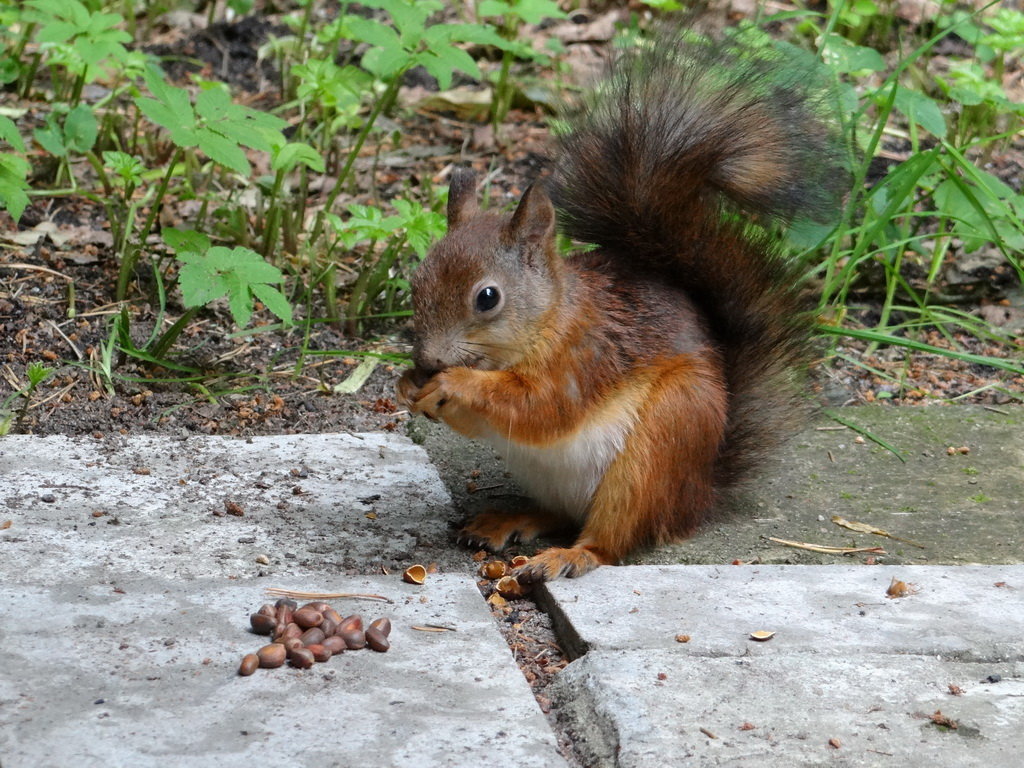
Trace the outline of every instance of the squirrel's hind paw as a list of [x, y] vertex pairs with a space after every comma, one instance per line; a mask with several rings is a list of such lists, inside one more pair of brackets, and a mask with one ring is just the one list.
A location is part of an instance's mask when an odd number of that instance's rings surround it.
[[563, 576], [571, 578], [580, 576], [601, 565], [612, 564], [610, 560], [593, 548], [582, 545], [566, 548], [555, 547], [542, 551], [512, 573], [520, 583], [529, 584], [550, 580]]
[[503, 513], [490, 511], [481, 513], [472, 518], [459, 533], [459, 542], [470, 547], [487, 549], [493, 551], [501, 550], [510, 543], [530, 541], [540, 535], [555, 530], [550, 518], [538, 512]]

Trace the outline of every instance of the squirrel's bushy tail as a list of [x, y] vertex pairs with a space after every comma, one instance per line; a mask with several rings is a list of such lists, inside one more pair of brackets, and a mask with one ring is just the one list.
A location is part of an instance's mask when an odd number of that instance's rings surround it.
[[566, 235], [601, 246], [611, 259], [641, 271], [655, 270], [682, 287], [703, 310], [723, 351], [731, 400], [728, 430], [719, 463], [723, 485], [740, 478], [752, 458], [778, 441], [776, 434], [793, 410], [792, 371], [808, 358], [810, 327], [796, 284], [797, 276], [763, 226], [800, 217], [823, 218], [833, 210], [845, 187], [838, 128], [826, 117], [829, 92], [812, 66], [764, 49], [745, 48], [734, 40], [713, 44], [687, 43], [663, 32], [653, 43], [623, 55], [613, 64], [610, 76], [583, 106], [567, 117], [567, 131], [557, 139], [558, 149], [548, 186]]

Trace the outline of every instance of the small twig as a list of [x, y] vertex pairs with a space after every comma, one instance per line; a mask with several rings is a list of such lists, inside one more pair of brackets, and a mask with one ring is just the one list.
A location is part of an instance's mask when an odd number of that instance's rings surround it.
[[268, 587], [265, 591], [269, 595], [277, 597], [284, 597], [307, 600], [320, 600], [344, 598], [378, 600], [393, 604], [393, 600], [384, 596], [374, 594], [354, 593], [329, 593], [307, 592], [272, 587]]
[[57, 398], [61, 397], [75, 386], [76, 382], [73, 381], [69, 384], [47, 396], [46, 398], [35, 402], [28, 405], [28, 409], [36, 409]]
[[699, 727], [700, 732], [709, 738], [714, 739], [719, 738], [715, 734], [708, 729], [703, 727]]
[[854, 531], [862, 533], [867, 533], [884, 537], [910, 545], [918, 548], [925, 549], [925, 545], [918, 543], [914, 541], [896, 536], [884, 530], [868, 524], [854, 521], [849, 521], [838, 515], [833, 515], [830, 520], [838, 526]]
[[47, 321], [59, 335], [64, 339], [74, 352], [78, 360], [84, 359], [82, 353], [67, 335], [62, 331], [58, 325], [51, 320]]
[[492, 485], [468, 489], [468, 493], [473, 493], [505, 487], [505, 484], [496, 484]]
[[990, 411], [997, 413], [1001, 415], [1007, 416], [1012, 415], [1008, 412], [992, 406], [985, 405], [983, 408]]
[[62, 273], [46, 267], [24, 263], [12, 263], [10, 264], [0, 264], [0, 268], [13, 269], [20, 269], [37, 271], [47, 273], [63, 279], [71, 283], [74, 279]]
[[410, 627], [410, 629], [419, 631], [432, 632], [453, 632], [458, 631], [455, 629], [457, 628], [439, 625], [414, 625]]
[[851, 548], [809, 544], [772, 537], [765, 537], [770, 541], [792, 547], [821, 553], [832, 554], [853, 554], [858, 553], [887, 554], [883, 548], [879, 547], [871, 547]]

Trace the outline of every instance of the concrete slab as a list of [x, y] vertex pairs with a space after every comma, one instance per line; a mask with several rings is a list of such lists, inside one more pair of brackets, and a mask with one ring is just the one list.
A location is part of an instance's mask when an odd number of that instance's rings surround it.
[[[550, 612], [568, 651], [577, 656], [591, 650], [666, 649], [711, 657], [776, 655], [781, 652], [832, 655], [871, 653], [916, 654], [979, 661], [1005, 660], [1024, 661], [1024, 565], [984, 566], [638, 566], [601, 568], [577, 580], [559, 580], [546, 585], [538, 597]], [[912, 584], [916, 592], [900, 599], [887, 598], [886, 591], [893, 578]], [[758, 629], [777, 632], [769, 643], [752, 642], [747, 636]], [[681, 649], [675, 635], [689, 635], [690, 641]]]
[[[1024, 663], [952, 663], [919, 656], [838, 656], [783, 653], [777, 656], [752, 658], [690, 656], [667, 650], [592, 652], [564, 670], [551, 688], [553, 700], [561, 706], [583, 763], [591, 768], [663, 768], [667, 766], [746, 766], [790, 768], [794, 766], [923, 766], [1005, 768], [1019, 765], [1024, 747]], [[930, 718], [937, 712], [957, 722], [955, 731], [938, 725]], [[981, 682], [997, 671], [1004, 679], [996, 684]], [[950, 683], [964, 688], [964, 695], [950, 695]]]
[[[385, 434], [322, 434], [248, 438], [192, 437], [181, 439], [146, 436], [108, 439], [12, 436], [0, 438], [0, 518], [13, 521], [0, 543], [0, 553], [24, 576], [43, 581], [52, 575], [55, 560], [68, 575], [101, 565], [108, 574], [137, 573], [184, 578], [207, 576], [249, 577], [289, 573], [300, 567], [368, 573], [434, 559], [444, 568], [469, 562], [465, 552], [451, 546], [450, 527], [455, 521], [448, 494], [422, 449], [403, 437]], [[227, 513], [226, 502], [236, 503], [242, 516]]]
[[[580, 579], [552, 582], [542, 594], [568, 647], [581, 656], [565, 669], [549, 690], [584, 765], [629, 768], [670, 765], [721, 766], [885, 765], [1016, 766], [1024, 743], [1024, 566], [763, 566], [634, 566], [600, 569]], [[916, 586], [917, 592], [896, 600], [884, 597], [893, 576]], [[941, 727], [930, 719], [937, 710], [958, 722], [956, 730]], [[748, 635], [757, 629], [777, 632], [768, 642], [755, 642]], [[949, 685], [963, 689], [963, 695], [952, 695]]]
[[[65, 578], [57, 566], [48, 584], [19, 583], [6, 572], [0, 591], [5, 616], [0, 632], [0, 763], [6, 768], [57, 766], [252, 766], [267, 762], [299, 766], [478, 766], [489, 762], [497, 750], [523, 765], [561, 765], [552, 733], [471, 578], [451, 574], [432, 577], [424, 587], [408, 586], [395, 577], [334, 577], [311, 573], [289, 578], [289, 586], [391, 595], [396, 604], [333, 601], [368, 618], [389, 615], [394, 625], [390, 652], [350, 651], [310, 669], [259, 670], [251, 677], [236, 676], [239, 659], [266, 641], [248, 632], [248, 614], [265, 601], [260, 584], [219, 578], [121, 577], [116, 592], [98, 568], [91, 578]], [[453, 626], [456, 632], [428, 633], [409, 628], [426, 624]]]
[[[16, 437], [0, 438], [0, 521], [12, 521], [0, 534], [0, 760], [4, 768], [48, 766], [250, 766], [268, 760], [289, 765], [478, 766], [500, 753], [526, 765], [560, 765], [553, 735], [475, 585], [466, 554], [450, 545], [448, 496], [422, 451], [403, 437], [369, 434], [232, 439], [136, 437], [116, 440]], [[266, 585], [317, 591], [373, 592], [393, 597], [395, 605], [361, 602], [348, 609], [371, 618], [389, 614], [394, 624], [390, 653], [350, 652], [306, 672], [282, 667], [242, 679], [235, 674], [241, 657], [266, 641], [248, 632], [248, 615], [263, 602]], [[403, 584], [398, 576], [355, 576], [418, 561], [454, 565], [462, 573], [434, 575], [421, 587]], [[428, 633], [410, 629], [426, 623], [456, 627], [456, 632]], [[238, 503], [242, 516], [229, 514], [224, 502]]]

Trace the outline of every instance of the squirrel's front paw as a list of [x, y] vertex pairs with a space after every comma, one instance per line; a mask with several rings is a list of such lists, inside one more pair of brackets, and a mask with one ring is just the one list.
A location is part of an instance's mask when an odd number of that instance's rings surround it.
[[450, 388], [446, 386], [448, 377], [446, 373], [442, 372], [434, 376], [423, 385], [416, 393], [414, 398], [409, 407], [412, 413], [419, 413], [433, 420], [441, 419], [441, 411], [448, 403], [452, 396]]
[[396, 395], [399, 403], [415, 413], [415, 405], [421, 396], [421, 391], [425, 384], [430, 381], [430, 375], [420, 369], [413, 368], [406, 371], [400, 378], [396, 385]]
[[396, 393], [399, 402], [406, 407], [414, 414], [421, 414], [433, 420], [438, 420], [440, 410], [446, 403], [449, 398], [446, 390], [443, 385], [444, 373], [428, 374], [419, 369], [410, 369], [403, 374], [396, 386]]
[[479, 402], [478, 393], [480, 372], [469, 368], [454, 368], [436, 373], [419, 387], [413, 375], [407, 374], [400, 379], [398, 393], [400, 398], [412, 414], [421, 414], [435, 421], [440, 420], [456, 431], [469, 437], [478, 437], [487, 426], [487, 412], [474, 406]]

